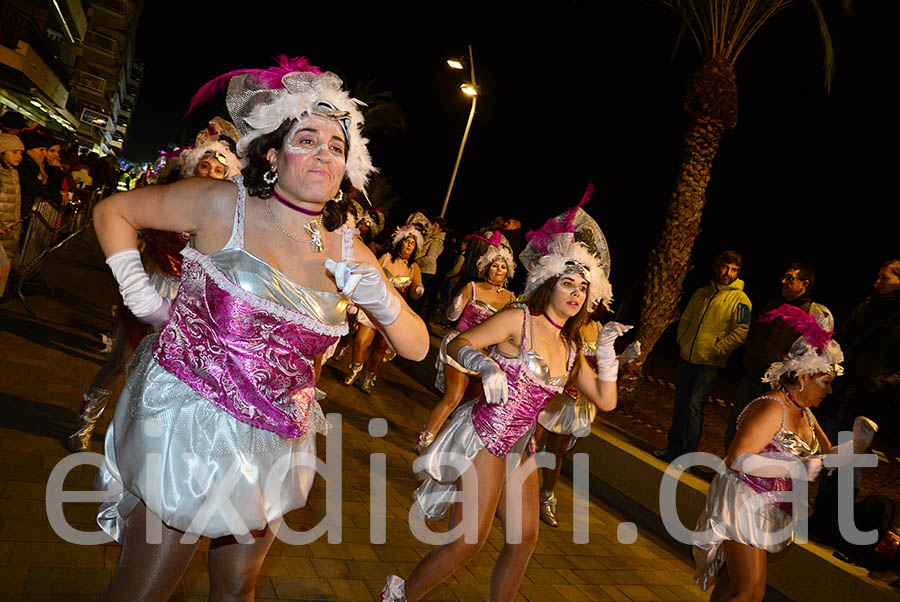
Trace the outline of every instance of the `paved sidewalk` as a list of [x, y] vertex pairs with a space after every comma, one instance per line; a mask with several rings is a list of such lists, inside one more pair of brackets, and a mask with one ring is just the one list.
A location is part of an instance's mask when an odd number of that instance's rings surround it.
[[[72, 429], [80, 396], [103, 360], [101, 334], [112, 330], [111, 306], [118, 297], [97, 248], [86, 238], [78, 240], [51, 260], [45, 272], [57, 291], [52, 298], [40, 293], [28, 298], [39, 319], [28, 319], [18, 299], [0, 303], [0, 402], [3, 414], [0, 431], [0, 600], [95, 600], [106, 590], [119, 555], [119, 545], [79, 546], [64, 542], [50, 527], [44, 502], [46, 483], [55, 464], [67, 455], [59, 441]], [[411, 369], [398, 360], [384, 366], [374, 396], [340, 384], [346, 365], [326, 364], [320, 385], [328, 394], [323, 410], [342, 414], [343, 514], [342, 544], [329, 544], [325, 537], [307, 546], [290, 546], [276, 541], [265, 563], [257, 589], [258, 600], [375, 600], [388, 573], [407, 575], [430, 548], [413, 538], [406, 520], [416, 482], [411, 472], [414, 436], [438, 397], [410, 376]], [[542, 526], [539, 542], [518, 599], [539, 602], [558, 600], [697, 600], [707, 598], [691, 583], [691, 568], [684, 559], [640, 528], [634, 545], [619, 544], [616, 537], [618, 523], [629, 520], [592, 498], [590, 510], [590, 541], [586, 544], [572, 544], [572, 488], [564, 479], [558, 486], [560, 529]], [[503, 539], [496, 521], [489, 541], [477, 558], [426, 599], [433, 600], [487, 600], [490, 573]], [[387, 457], [387, 544], [369, 544], [369, 456], [381, 452]], [[209, 589], [205, 566], [207, 546], [203, 543], [173, 599], [203, 601]], [[288, 514], [287, 524], [295, 530], [307, 530], [324, 516], [325, 482], [318, 478], [307, 508]], [[64, 514], [73, 527], [93, 532], [96, 504], [65, 503]], [[65, 480], [66, 489], [90, 489], [95, 469], [84, 465], [72, 471]], [[379, 439], [368, 434], [369, 419], [384, 416], [389, 426], [387, 435]], [[102, 451], [101, 439], [95, 436], [94, 451]], [[319, 437], [320, 455], [324, 455], [325, 441]], [[110, 418], [108, 414], [101, 424], [101, 432]]]

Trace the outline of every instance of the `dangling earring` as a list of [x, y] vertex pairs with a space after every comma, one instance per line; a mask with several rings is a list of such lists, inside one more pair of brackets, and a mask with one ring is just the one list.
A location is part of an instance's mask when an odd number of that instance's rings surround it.
[[805, 384], [802, 382], [800, 382], [800, 385], [798, 389], [798, 393], [803, 391], [804, 389]]
[[273, 165], [270, 170], [264, 173], [262, 177], [263, 181], [267, 184], [268, 187], [273, 188], [278, 179], [278, 174], [276, 169]]
[[337, 195], [332, 199], [332, 201], [339, 203], [344, 200], [344, 194], [342, 190], [339, 190]]

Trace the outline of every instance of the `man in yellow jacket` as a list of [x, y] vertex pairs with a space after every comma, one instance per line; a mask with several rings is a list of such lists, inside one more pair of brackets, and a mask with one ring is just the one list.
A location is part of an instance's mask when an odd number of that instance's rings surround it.
[[702, 430], [705, 404], [731, 353], [745, 342], [749, 330], [751, 309], [750, 300], [743, 291], [744, 283], [738, 278], [742, 265], [742, 257], [734, 251], [724, 251], [715, 260], [713, 266], [714, 278], [710, 285], [698, 289], [691, 298], [678, 324], [677, 337], [680, 349], [680, 358], [672, 423], [668, 435], [668, 447], [654, 452], [655, 456], [670, 462], [682, 454], [697, 450]]

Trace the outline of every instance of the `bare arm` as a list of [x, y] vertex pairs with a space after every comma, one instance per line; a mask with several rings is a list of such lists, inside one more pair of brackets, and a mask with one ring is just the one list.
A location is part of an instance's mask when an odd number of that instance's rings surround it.
[[204, 250], [204, 244], [210, 244], [210, 235], [214, 237], [218, 229], [227, 230], [231, 223], [237, 193], [234, 183], [204, 178], [192, 178], [172, 184], [149, 186], [110, 196], [96, 205], [93, 212], [94, 226], [105, 255], [109, 256], [124, 250], [137, 248], [137, 232], [142, 229], [154, 229], [183, 232], [190, 232], [195, 235], [200, 250]]
[[583, 355], [579, 353], [578, 361], [580, 365], [576, 386], [590, 401], [596, 405], [599, 410], [606, 412], [614, 410], [617, 404], [617, 385], [616, 381], [608, 381], [599, 379], [597, 375], [592, 369]]

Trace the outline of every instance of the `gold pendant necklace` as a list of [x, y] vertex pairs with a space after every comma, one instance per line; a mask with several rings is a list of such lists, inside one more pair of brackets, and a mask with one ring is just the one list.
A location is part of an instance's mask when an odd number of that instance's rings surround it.
[[267, 211], [279, 230], [286, 236], [298, 243], [311, 245], [312, 252], [316, 253], [321, 252], [324, 248], [324, 244], [321, 235], [321, 230], [320, 226], [321, 216], [317, 219], [309, 222], [304, 226], [304, 230], [312, 237], [309, 239], [301, 239], [294, 236], [283, 228], [275, 216], [271, 209], [270, 203], [270, 199], [266, 198], [266, 205]]

